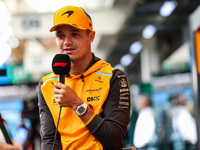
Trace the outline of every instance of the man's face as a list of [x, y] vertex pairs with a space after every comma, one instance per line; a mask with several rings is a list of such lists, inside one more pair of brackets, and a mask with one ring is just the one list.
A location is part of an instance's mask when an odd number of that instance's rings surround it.
[[60, 51], [60, 53], [64, 54], [68, 54], [71, 60], [71, 61], [84, 60], [86, 57], [87, 59], [88, 54], [91, 54], [90, 44], [91, 44], [94, 38], [95, 33], [94, 31], [90, 32], [86, 30], [81, 30], [71, 26], [67, 25], [64, 25], [57, 27], [55, 31], [56, 38], [56, 42]]
[[146, 96], [141, 96], [139, 97], [136, 107], [137, 105], [137, 110], [140, 111], [144, 108], [147, 107], [147, 103], [146, 105], [147, 101], [145, 97]]

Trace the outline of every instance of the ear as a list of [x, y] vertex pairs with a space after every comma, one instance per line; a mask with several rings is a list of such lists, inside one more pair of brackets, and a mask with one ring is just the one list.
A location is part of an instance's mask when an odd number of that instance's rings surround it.
[[91, 33], [90, 31], [89, 38], [90, 43], [92, 43], [95, 37], [95, 31], [92, 31]]

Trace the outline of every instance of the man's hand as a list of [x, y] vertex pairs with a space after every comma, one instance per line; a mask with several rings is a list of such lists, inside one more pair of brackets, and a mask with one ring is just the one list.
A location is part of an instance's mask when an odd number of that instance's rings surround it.
[[58, 82], [59, 83], [54, 83], [55, 88], [54, 91], [54, 96], [56, 101], [60, 106], [65, 107], [69, 107], [75, 110], [76, 110], [77, 106], [81, 105], [83, 102], [78, 96], [73, 89], [72, 89], [68, 86]]
[[[65, 107], [69, 107], [73, 109], [75, 111], [78, 106], [84, 103], [84, 101], [77, 95], [75, 91], [68, 86], [58, 82], [59, 83], [54, 83], [55, 88], [54, 91], [54, 96], [56, 100], [56, 101], [60, 106]], [[91, 109], [87, 109], [86, 113], [83, 115], [79, 116], [81, 120], [82, 120], [84, 124], [85, 123], [91, 118], [94, 113]]]

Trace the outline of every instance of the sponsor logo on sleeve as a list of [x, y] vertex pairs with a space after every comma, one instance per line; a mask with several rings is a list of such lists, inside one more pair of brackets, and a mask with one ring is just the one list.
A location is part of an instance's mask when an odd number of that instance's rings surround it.
[[130, 90], [127, 88], [122, 88], [124, 89], [120, 89], [120, 92], [128, 92]]
[[127, 87], [127, 83], [125, 79], [126, 78], [122, 78], [119, 83], [121, 87]]
[[120, 95], [120, 100], [129, 100], [129, 97], [121, 96]]
[[125, 75], [119, 75], [116, 77], [121, 78], [123, 78], [127, 76]]
[[130, 94], [127, 92], [125, 93], [120, 93], [120, 97], [124, 96], [128, 96]]
[[119, 105], [128, 106], [129, 106], [129, 102], [119, 101]]

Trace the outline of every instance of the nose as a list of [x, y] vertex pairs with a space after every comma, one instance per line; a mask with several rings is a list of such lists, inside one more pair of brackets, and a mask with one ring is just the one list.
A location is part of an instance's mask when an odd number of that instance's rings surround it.
[[72, 40], [71, 36], [67, 35], [65, 38], [64, 42], [65, 46], [66, 44], [67, 46], [72, 44], [73, 43]]

